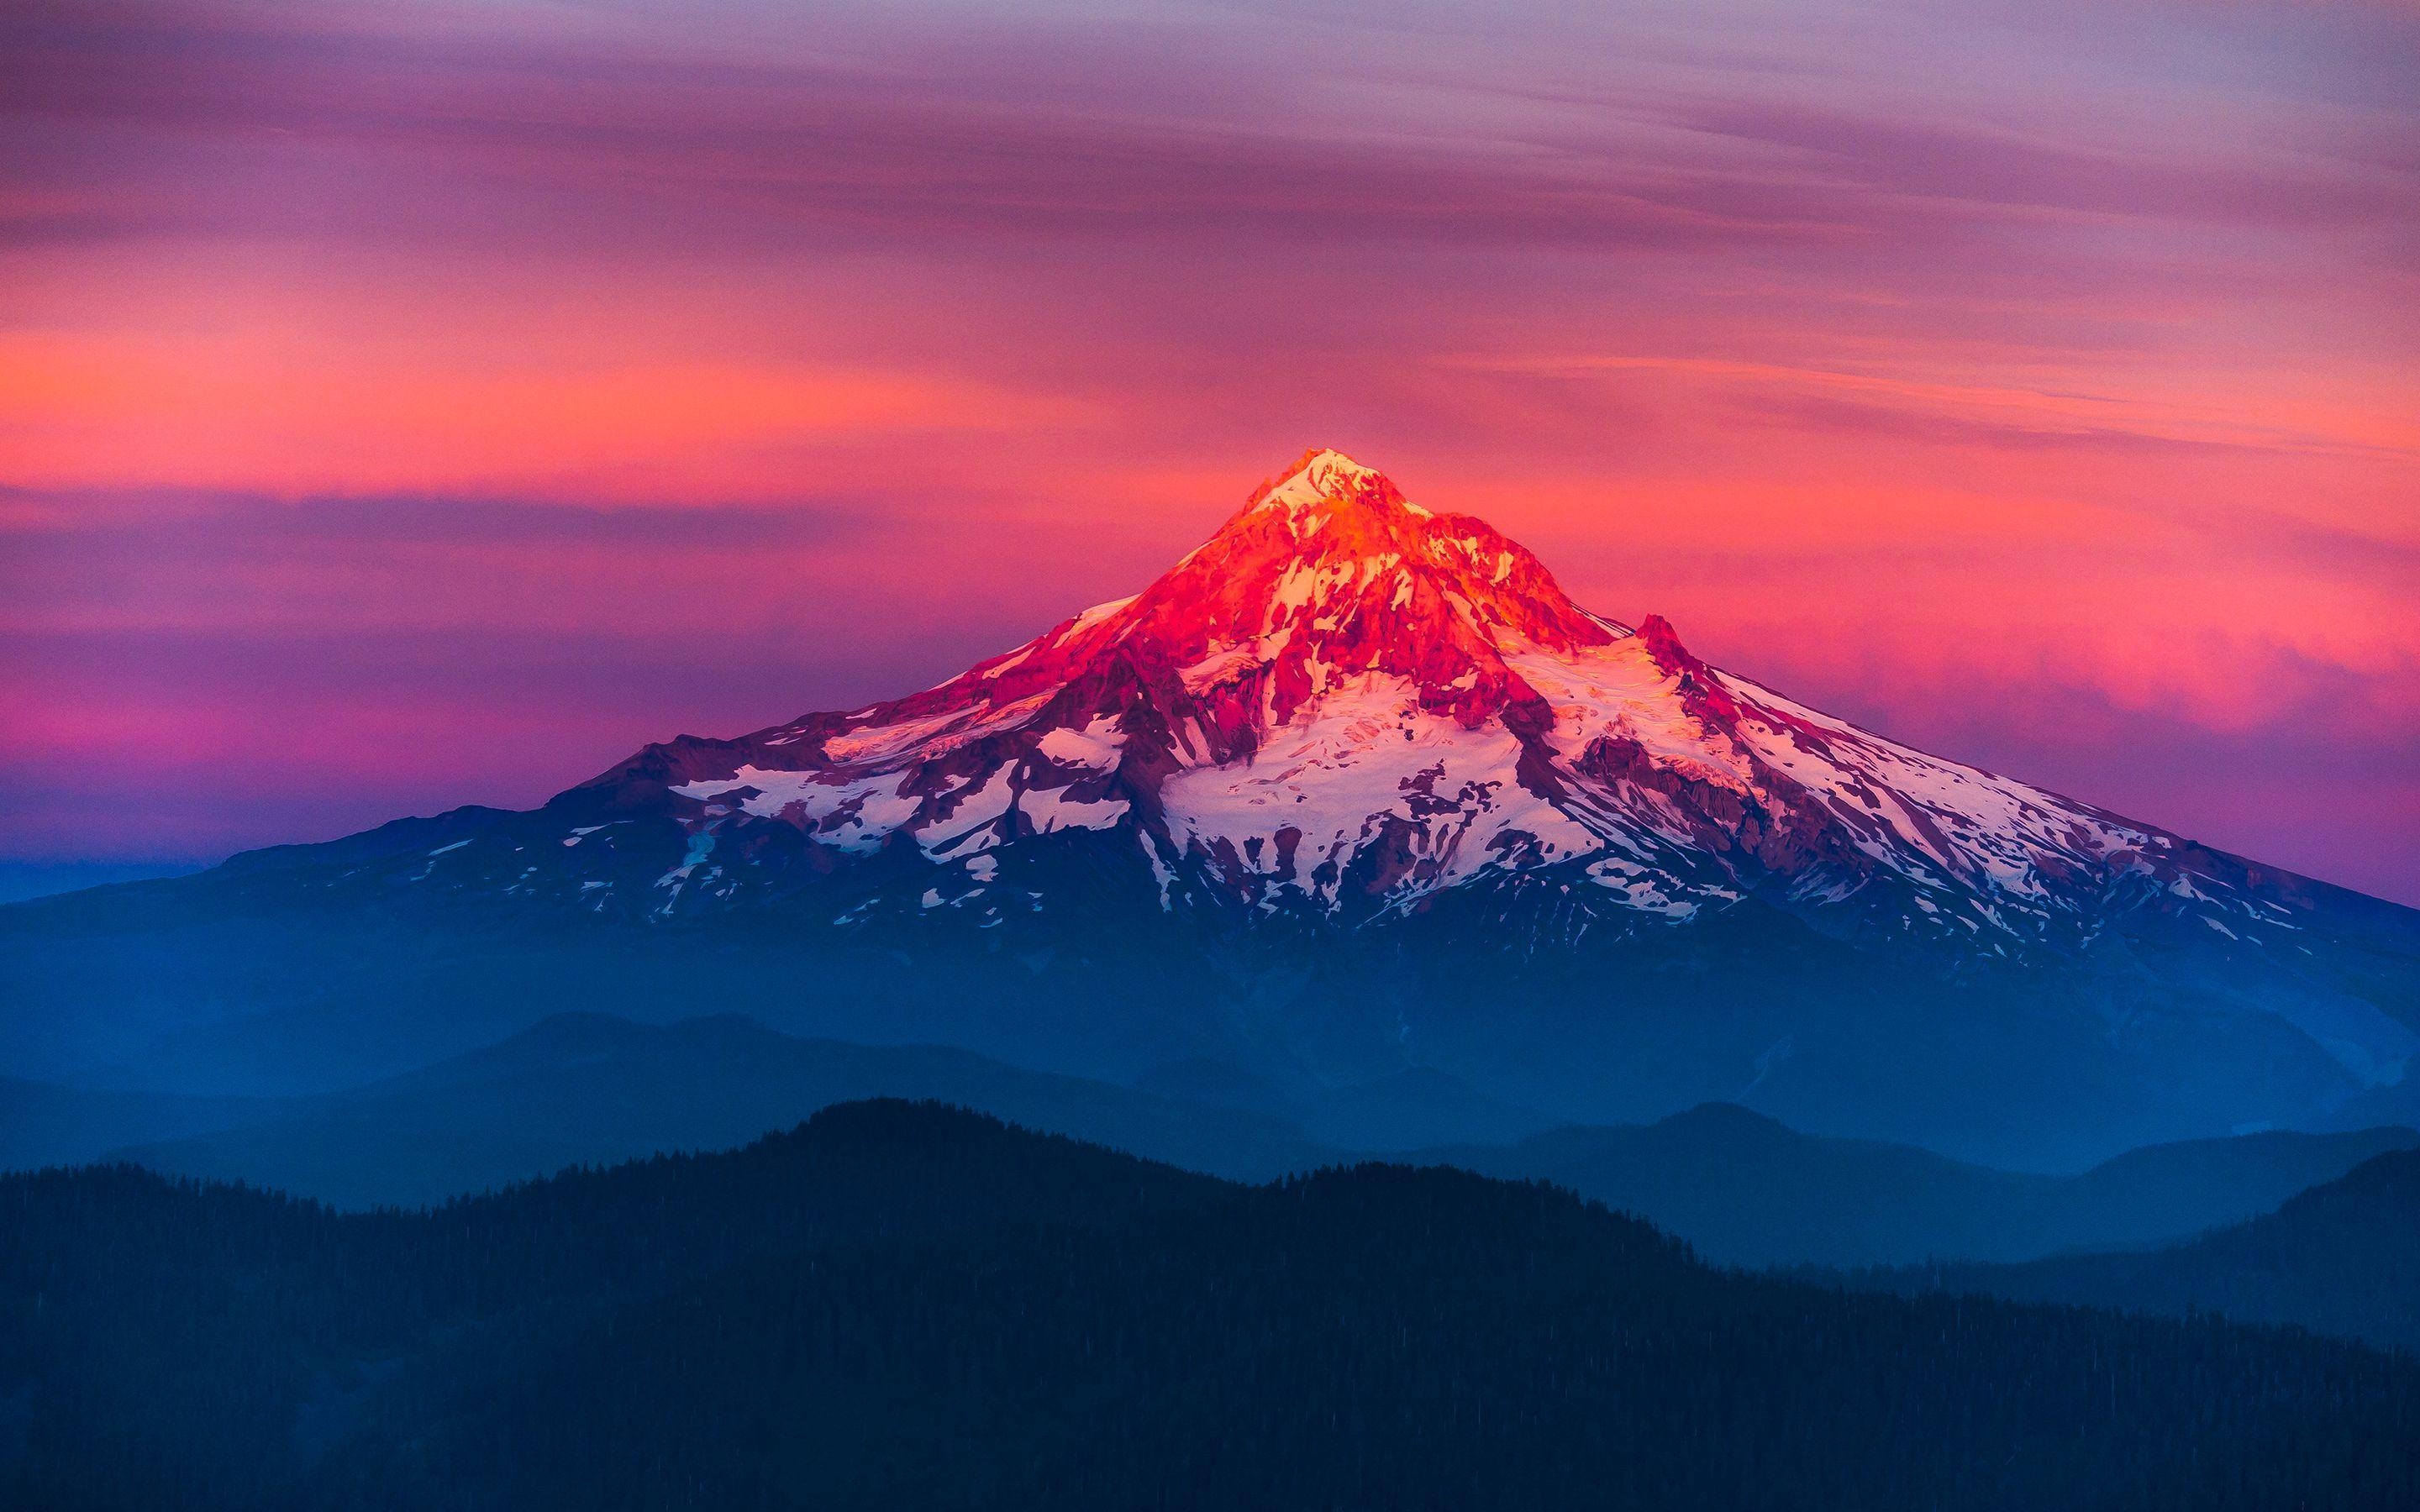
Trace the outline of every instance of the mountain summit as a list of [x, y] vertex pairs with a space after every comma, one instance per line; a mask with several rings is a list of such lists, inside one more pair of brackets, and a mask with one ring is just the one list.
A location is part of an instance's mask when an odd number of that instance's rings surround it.
[[1207, 1053], [1278, 1075], [1349, 1079], [1442, 1067], [1502, 1098], [1579, 1118], [1652, 1117], [1709, 1099], [1744, 1098], [1806, 1127], [1917, 1139], [1996, 1159], [2090, 1157], [2125, 1143], [2320, 1116], [2364, 1088], [2398, 1078], [2420, 1043], [2420, 930], [2412, 912], [2260, 866], [2075, 801], [1892, 742], [1701, 661], [1658, 616], [1633, 627], [1575, 605], [1534, 555], [1477, 518], [1421, 508], [1383, 474], [1334, 451], [1310, 452], [1142, 593], [1088, 609], [928, 690], [851, 711], [814, 714], [742, 737], [657, 744], [530, 813], [465, 810], [325, 845], [254, 853], [206, 877], [134, 894], [240, 917], [351, 908], [494, 942], [509, 918], [546, 935], [664, 946], [597, 989], [619, 999], [656, 968], [677, 974], [691, 1010], [734, 1009], [830, 1033], [953, 1040], [1094, 1073]]
[[[2152, 827], [1887, 741], [1706, 665], [1656, 616], [1637, 630], [1574, 604], [1533, 554], [1476, 518], [1424, 510], [1384, 475], [1334, 451], [1311, 451], [1142, 594], [1094, 608], [930, 690], [850, 712], [814, 715], [734, 741], [687, 739], [651, 748], [558, 805], [584, 816], [597, 801], [673, 817], [691, 840], [680, 867], [632, 878], [606, 861], [619, 837], [586, 842], [596, 862], [561, 878], [588, 907], [657, 917], [762, 903], [797, 882], [757, 852], [830, 856], [804, 870], [820, 879], [850, 857], [893, 853], [931, 864], [914, 898], [851, 900], [853, 910], [1048, 906], [1012, 872], [1032, 842], [1074, 829], [1105, 834], [1150, 866], [1163, 908], [1239, 906], [1360, 925], [1461, 885], [1555, 893], [1566, 933], [1668, 924], [1754, 896], [1844, 936], [1897, 938], [1986, 954], [2085, 950], [2113, 893], [2160, 894], [2220, 936], [2291, 949], [2292, 903], [2255, 893], [2241, 869]], [[481, 864], [475, 846], [442, 857], [436, 874]]]

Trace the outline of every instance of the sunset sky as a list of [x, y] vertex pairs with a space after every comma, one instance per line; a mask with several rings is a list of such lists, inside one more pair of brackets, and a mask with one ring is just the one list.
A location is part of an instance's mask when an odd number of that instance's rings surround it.
[[188, 863], [470, 802], [527, 806], [674, 733], [726, 734], [926, 685], [1162, 571], [1307, 446], [1344, 449], [1433, 508], [1478, 513], [1536, 550], [1581, 602], [1625, 620], [1660, 611], [1700, 656], [1890, 734], [2313, 875], [2420, 904], [2420, 8], [2408, 4], [2009, 0], [1897, 5], [1048, 4], [12, 2], [0, 16], [0, 861]]

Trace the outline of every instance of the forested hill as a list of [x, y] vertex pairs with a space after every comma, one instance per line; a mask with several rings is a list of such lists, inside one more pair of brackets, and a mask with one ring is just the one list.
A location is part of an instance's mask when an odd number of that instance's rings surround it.
[[852, 1103], [746, 1150], [573, 1174], [423, 1214], [342, 1215], [240, 1189], [182, 1185], [118, 1167], [0, 1180], [0, 1499], [42, 1507], [1300, 1506], [1911, 1508], [2396, 1506], [2420, 1504], [2420, 1366], [2347, 1344], [2266, 1331], [1974, 1300], [1864, 1295], [1709, 1269], [1653, 1229], [1545, 1188], [1374, 1165], [1255, 1188], [1233, 1186], [930, 1105]]

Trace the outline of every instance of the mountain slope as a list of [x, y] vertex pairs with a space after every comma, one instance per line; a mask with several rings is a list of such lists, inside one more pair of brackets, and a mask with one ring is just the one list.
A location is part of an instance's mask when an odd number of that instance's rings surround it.
[[127, 1144], [178, 1139], [291, 1117], [305, 1111], [306, 1104], [293, 1100], [264, 1100], [106, 1090], [100, 1091], [0, 1077], [0, 1171], [87, 1163]]
[[1964, 1164], [1906, 1146], [1805, 1135], [1735, 1105], [1709, 1104], [1647, 1127], [1563, 1128], [1507, 1145], [1453, 1147], [1409, 1155], [1505, 1179], [1548, 1180], [1619, 1211], [1637, 1213], [1717, 1262], [1746, 1265], [1877, 1265], [1951, 1257], [1983, 1261], [2030, 1258], [2064, 1249], [2104, 1249], [2166, 1242], [2254, 1216], [2381, 1153], [2420, 1146], [2420, 1132], [2396, 1127], [2329, 1135], [2267, 1134], [2138, 1149], [2074, 1177], [2023, 1174]]
[[344, 1095], [297, 1116], [122, 1149], [116, 1156], [173, 1176], [239, 1181], [349, 1208], [428, 1205], [583, 1165], [603, 1165], [671, 1151], [737, 1149], [834, 1104], [876, 1096], [937, 1100], [1196, 1170], [1256, 1180], [1319, 1165], [1332, 1153], [1284, 1121], [1245, 1110], [1202, 1107], [1137, 1090], [1009, 1067], [964, 1051], [930, 1046], [869, 1046], [790, 1038], [738, 1018], [690, 1020], [660, 1027], [583, 1013], [553, 1018], [503, 1043]]
[[0, 1398], [9, 1412], [0, 1440], [0, 1505], [52, 1508], [274, 1507], [345, 1504], [345, 1499], [300, 1488], [314, 1457], [350, 1429], [376, 1384], [407, 1362], [427, 1359], [442, 1376], [449, 1349], [467, 1329], [576, 1319], [724, 1271], [752, 1257], [924, 1237], [999, 1222], [1110, 1221], [1136, 1210], [1216, 1200], [1229, 1189], [1218, 1181], [966, 1115], [888, 1103], [830, 1110], [801, 1128], [714, 1157], [674, 1156], [554, 1179], [421, 1214], [345, 1214], [258, 1191], [175, 1181], [123, 1165], [0, 1177], [9, 1242], [0, 1245]]
[[2024, 1264], [1925, 1266], [1857, 1275], [1856, 1284], [1916, 1294], [1936, 1290], [2076, 1304], [2173, 1316], [2216, 1313], [2239, 1321], [2289, 1324], [2420, 1353], [2420, 1150], [2381, 1154], [2340, 1178], [2293, 1196], [2273, 1213], [2182, 1244], [2135, 1253], [2062, 1256]]
[[849, 1105], [744, 1151], [573, 1175], [420, 1215], [344, 1215], [228, 1188], [177, 1186], [123, 1167], [0, 1179], [12, 1242], [0, 1248], [0, 1401], [26, 1404], [15, 1442], [0, 1445], [0, 1501], [54, 1507], [468, 1506], [1237, 1506], [1914, 1508], [2404, 1506], [2420, 1491], [2420, 1376], [2411, 1363], [2326, 1340], [2003, 1304], [1872, 1296], [1709, 1270], [1652, 1229], [1556, 1193], [1450, 1172], [1371, 1166], [1242, 1189], [934, 1107]]
[[[1441, 1067], [1501, 1100], [1590, 1122], [1654, 1117], [1706, 1100], [1742, 1100], [1805, 1128], [1922, 1141], [2002, 1163], [2080, 1163], [2140, 1142], [2319, 1119], [2420, 1052], [2420, 917], [1883, 739], [1701, 661], [1655, 616], [1633, 627], [1575, 605], [1533, 556], [1478, 519], [1426, 511], [1374, 471], [1322, 451], [1309, 455], [1158, 580], [916, 695], [727, 738], [657, 744], [528, 814], [468, 809], [321, 845], [252, 853], [208, 875], [0, 911], [0, 964], [34, 999], [130, 1002], [125, 1032], [62, 1045], [17, 1029], [15, 1051], [89, 1074], [235, 1060], [266, 1024], [305, 1038], [328, 1018], [331, 977], [262, 982], [260, 939], [331, 964], [379, 1035], [423, 1034], [409, 1002], [439, 997], [493, 1030], [512, 1005], [479, 983], [561, 969], [567, 1000], [641, 1017], [685, 975], [690, 1006], [848, 1038], [947, 1040], [1028, 1062], [1117, 1077], [1200, 1056], [1352, 1083]], [[94, 958], [91, 941], [171, 932], [185, 961], [167, 988]], [[346, 963], [411, 954], [409, 986]]]
[[1020, 1070], [962, 1051], [928, 1046], [877, 1047], [794, 1039], [734, 1018], [650, 1026], [595, 1015], [564, 1015], [474, 1054], [237, 1127], [122, 1149], [116, 1156], [171, 1175], [249, 1183], [348, 1208], [433, 1204], [577, 1165], [598, 1165], [664, 1151], [734, 1149], [839, 1102], [878, 1096], [935, 1099], [1204, 1173], [1254, 1180], [1410, 1146], [1385, 1136], [1459, 1125], [1467, 1142], [1400, 1155], [1512, 1180], [1547, 1180], [1647, 1219], [1722, 1263], [1865, 1265], [1951, 1257], [1981, 1260], [2025, 1258], [2061, 1249], [2164, 1242], [2257, 1214], [2383, 1150], [2420, 1145], [2420, 1134], [2395, 1128], [2332, 1135], [2268, 1134], [2135, 1151], [2078, 1177], [2029, 1176], [1965, 1165], [1908, 1147], [1804, 1135], [1735, 1106], [1708, 1105], [1647, 1127], [1533, 1129], [1422, 1072], [1328, 1093], [1255, 1088], [1253, 1100], [1221, 1099], [1207, 1069], [1156, 1079], [1167, 1094]]

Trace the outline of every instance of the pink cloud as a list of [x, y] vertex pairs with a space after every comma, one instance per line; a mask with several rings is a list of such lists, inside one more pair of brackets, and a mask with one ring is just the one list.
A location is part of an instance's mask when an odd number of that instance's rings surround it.
[[1698, 650], [1896, 733], [2293, 865], [2420, 899], [2412, 786], [2420, 442], [2420, 114], [2406, 85], [2420, 25], [2391, 8], [2024, 4], [1582, 15], [1541, 5], [1401, 24], [1354, 9], [910, 17], [849, 8], [585, 9], [41, 2], [0, 18], [0, 854], [198, 855], [468, 800], [530, 802], [650, 737], [737, 729], [927, 682], [1151, 576], [1199, 539], [1264, 471], [1315, 442], [1354, 450], [1434, 503], [1482, 513], [1538, 548], [1584, 598], [1617, 613], [1668, 612]]

